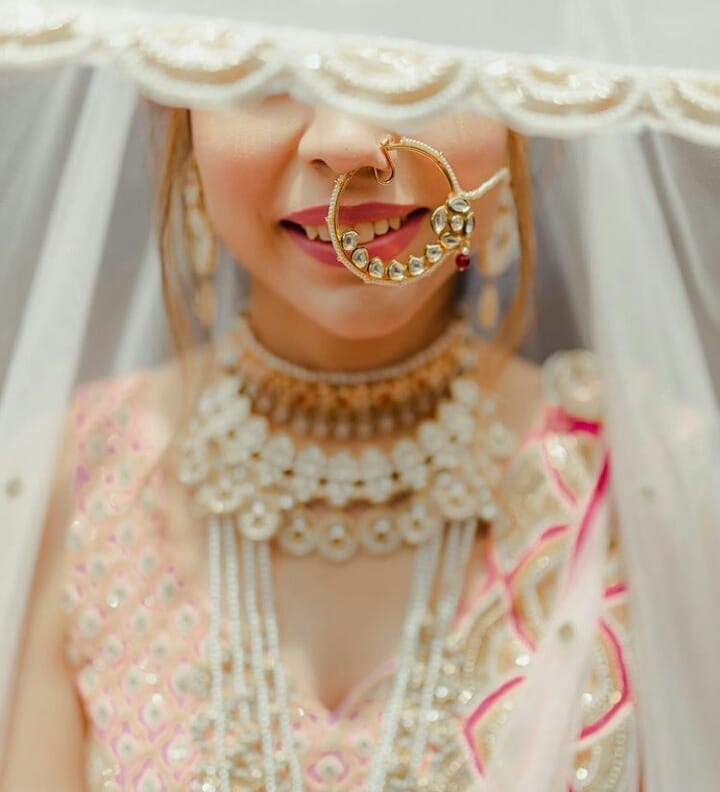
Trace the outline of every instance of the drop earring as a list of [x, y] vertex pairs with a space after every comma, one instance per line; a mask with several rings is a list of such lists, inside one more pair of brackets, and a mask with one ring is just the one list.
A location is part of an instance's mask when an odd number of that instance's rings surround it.
[[217, 245], [216, 236], [206, 209], [200, 176], [194, 155], [192, 151], [186, 161], [182, 194], [183, 218], [183, 230], [187, 249], [190, 255], [193, 278], [193, 294], [192, 303], [193, 311], [204, 329], [211, 327], [214, 321], [216, 308], [215, 291], [212, 277], [216, 269], [217, 253]]
[[510, 184], [504, 183], [499, 198], [497, 211], [490, 234], [478, 254], [477, 265], [483, 279], [477, 305], [478, 320], [482, 328], [489, 331], [495, 328], [498, 322], [500, 311], [500, 301], [497, 283], [498, 278], [508, 270], [519, 254], [519, 238], [517, 226], [517, 218]]

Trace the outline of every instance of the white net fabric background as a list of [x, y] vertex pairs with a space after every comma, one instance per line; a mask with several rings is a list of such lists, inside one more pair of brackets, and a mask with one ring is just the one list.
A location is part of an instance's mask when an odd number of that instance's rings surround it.
[[[224, 1], [201, 6], [204, 14], [285, 27], [270, 35], [270, 54], [311, 68], [273, 72], [273, 80], [254, 80], [253, 91], [286, 89], [353, 108], [409, 132], [421, 110], [438, 112], [461, 93], [474, 106], [532, 132], [538, 244], [537, 323], [524, 350], [538, 361], [557, 350], [583, 344], [599, 352], [603, 371], [616, 496], [632, 597], [645, 784], [651, 792], [713, 789], [719, 768], [712, 741], [720, 724], [720, 684], [712, 666], [720, 648], [714, 605], [720, 596], [720, 439], [718, 405], [720, 386], [720, 233], [716, 217], [720, 184], [720, 65], [714, 39], [720, 10], [714, 2], [553, 3], [457, 3], [453, 25], [438, 26], [432, 3], [334, 4], [331, 18], [322, 3], [267, 3], [249, 10]], [[156, 363], [170, 353], [160, 300], [159, 265], [151, 233], [146, 117], [138, 109], [136, 79], [151, 96], [181, 104], [224, 102], [240, 94], [235, 83], [208, 77], [197, 64], [217, 56], [217, 20], [212, 34], [174, 14], [197, 11], [199, 3], [142, 3], [155, 14], [152, 37], [138, 38], [135, 17], [116, 4], [65, 10], [43, 29], [42, 15], [11, 12], [0, 4], [0, 202], [0, 380], [3, 389], [0, 404], [0, 518], [6, 543], [0, 561], [0, 627], [7, 643], [0, 666], [3, 695], [7, 693], [38, 544], [65, 404], [77, 382]], [[562, 758], [563, 700], [570, 700], [577, 680], [553, 678], [550, 659], [535, 676], [533, 703], [551, 702], [540, 742], [536, 713], [520, 710], [488, 781], [488, 789], [551, 789]], [[354, 33], [410, 38], [402, 54], [373, 38], [372, 59], [365, 40], [356, 58], [341, 53], [326, 31], [343, 29], [350, 18]], [[223, 50], [220, 66], [246, 73], [258, 52], [255, 28]], [[401, 106], [402, 74], [423, 85], [433, 105]], [[588, 619], [596, 606], [592, 560], [574, 617]], [[363, 73], [386, 86], [357, 106], [355, 83]], [[168, 51], [184, 51], [185, 69], [168, 80]], [[362, 71], [380, 50], [386, 53], [381, 75]], [[592, 58], [593, 65], [569, 68], [561, 56]], [[520, 56], [543, 56], [539, 72]], [[648, 124], [688, 138], [641, 130]], [[35, 71], [18, 70], [32, 61]]]

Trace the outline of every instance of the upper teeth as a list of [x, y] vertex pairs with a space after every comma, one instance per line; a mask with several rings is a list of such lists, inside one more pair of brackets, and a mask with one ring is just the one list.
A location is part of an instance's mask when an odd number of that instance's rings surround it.
[[[367, 222], [355, 224], [354, 227], [358, 234], [358, 239], [359, 243], [367, 243], [372, 241], [374, 237], [387, 233], [390, 229], [395, 230], [399, 229], [405, 218], [394, 217], [394, 218], [383, 219], [372, 222]], [[312, 226], [306, 225], [302, 226], [308, 238], [313, 240], [318, 238], [323, 241], [330, 241], [330, 237], [327, 225], [323, 224], [319, 226]]]

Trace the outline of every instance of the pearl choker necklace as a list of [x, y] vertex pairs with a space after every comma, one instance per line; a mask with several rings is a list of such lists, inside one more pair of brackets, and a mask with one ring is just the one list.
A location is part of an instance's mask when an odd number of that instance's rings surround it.
[[[200, 519], [230, 518], [240, 535], [254, 541], [275, 540], [280, 548], [297, 556], [314, 552], [331, 561], [346, 561], [359, 550], [376, 555], [386, 554], [404, 545], [420, 545], [436, 534], [449, 521], [493, 522], [500, 516], [495, 494], [502, 462], [514, 450], [514, 437], [494, 416], [495, 400], [481, 390], [466, 363], [473, 357], [468, 327], [461, 321], [446, 346], [431, 362], [446, 354], [465, 362], [443, 390], [432, 416], [421, 420], [412, 431], [378, 441], [356, 443], [352, 453], [345, 447], [330, 452], [314, 442], [298, 443], [291, 433], [273, 426], [270, 419], [254, 410], [243, 369], [230, 366], [226, 346], [218, 354], [222, 374], [204, 390], [178, 447], [178, 476], [191, 489], [195, 513]], [[423, 361], [410, 370], [411, 375], [428, 363]], [[310, 398], [316, 386], [305, 383]]]

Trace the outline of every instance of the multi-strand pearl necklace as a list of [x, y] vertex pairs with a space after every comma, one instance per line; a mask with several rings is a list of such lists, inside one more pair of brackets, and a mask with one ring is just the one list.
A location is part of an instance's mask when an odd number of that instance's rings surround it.
[[[392, 371], [396, 382], [450, 354], [459, 364], [440, 390], [433, 416], [419, 421], [412, 434], [392, 439], [389, 451], [367, 442], [355, 457], [344, 448], [328, 456], [314, 443], [297, 449], [289, 434], [272, 426], [269, 416], [254, 413], [241, 368], [230, 362], [226, 345], [217, 354], [223, 374], [203, 392], [179, 448], [179, 477], [192, 491], [195, 511], [207, 523], [211, 614], [209, 649], [211, 713], [201, 716], [193, 727], [198, 743], [213, 741], [215, 758], [202, 768], [196, 788], [202, 792], [229, 792], [237, 788], [253, 790], [303, 789], [302, 774], [291, 723], [288, 682], [282, 666], [271, 582], [270, 542], [298, 556], [314, 550], [333, 562], [346, 560], [360, 548], [371, 554], [387, 554], [404, 543], [414, 546], [416, 554], [397, 667], [368, 776], [368, 790], [412, 789], [423, 757], [444, 643], [456, 612], [470, 552], [479, 524], [496, 520], [500, 511], [494, 497], [502, 463], [515, 446], [512, 436], [494, 417], [494, 400], [478, 388], [470, 368], [476, 364], [467, 327], [425, 356]], [[399, 763], [393, 751], [402, 712], [409, 694], [408, 681], [418, 661], [421, 624], [433, 626], [422, 683], [414, 704], [418, 718], [407, 760]], [[231, 652], [224, 655], [220, 636], [224, 602], [229, 617]], [[441, 571], [440, 594], [434, 614], [430, 613], [430, 597], [439, 567]], [[236, 533], [241, 537], [242, 587], [238, 575]], [[343, 375], [313, 375], [327, 384]], [[306, 382], [310, 402], [317, 383]], [[362, 386], [362, 377], [353, 374], [354, 385]]]
[[[419, 545], [450, 520], [461, 521], [474, 516], [487, 524], [498, 516], [494, 495], [500, 461], [510, 453], [515, 440], [494, 416], [495, 400], [481, 391], [471, 371], [477, 363], [469, 337], [464, 335], [464, 342], [443, 352], [456, 361], [455, 376], [444, 383], [433, 415], [418, 422], [411, 431], [362, 442], [354, 455], [341, 443], [330, 453], [314, 442], [299, 443], [284, 427], [276, 428], [268, 417], [254, 412], [242, 369], [227, 365], [227, 349], [222, 352], [225, 367], [221, 376], [204, 390], [179, 446], [179, 479], [192, 490], [196, 516], [232, 515], [240, 534], [258, 542], [274, 538], [285, 551], [301, 556], [315, 551], [329, 560], [344, 561], [360, 550], [375, 555], [388, 554], [404, 544]], [[316, 384], [307, 383], [307, 401], [312, 402]], [[403, 375], [416, 377], [417, 368]], [[421, 365], [433, 365], [434, 359]]]

